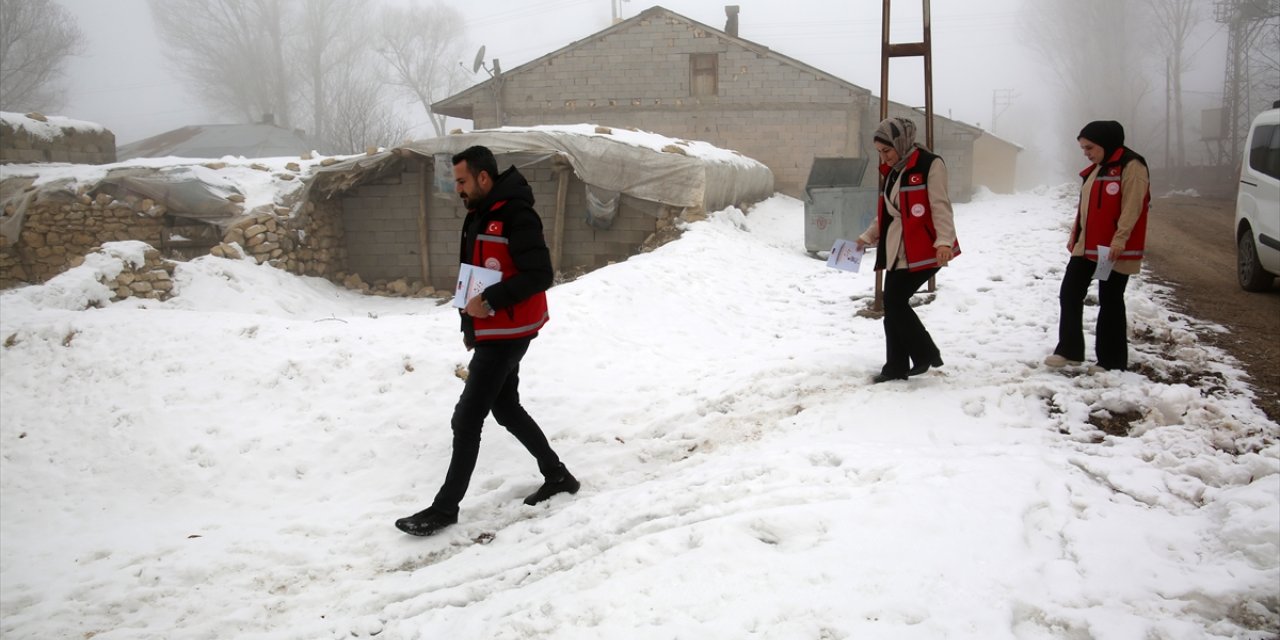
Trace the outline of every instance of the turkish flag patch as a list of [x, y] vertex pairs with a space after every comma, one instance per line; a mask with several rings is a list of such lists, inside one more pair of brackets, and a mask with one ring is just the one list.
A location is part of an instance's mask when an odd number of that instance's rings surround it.
[[1116, 175], [1120, 175], [1121, 171], [1121, 167], [1114, 167], [1109, 170], [1109, 175], [1114, 176]]
[[486, 233], [492, 235], [499, 235], [502, 233], [503, 223], [500, 221], [492, 221], [487, 225]]
[[918, 174], [914, 174], [909, 177], [909, 185], [917, 185], [922, 184], [923, 176]]

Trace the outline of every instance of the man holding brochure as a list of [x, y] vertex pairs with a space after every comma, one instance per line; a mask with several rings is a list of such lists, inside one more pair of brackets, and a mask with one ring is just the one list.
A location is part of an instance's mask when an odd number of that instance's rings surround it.
[[459, 301], [464, 346], [473, 353], [465, 386], [452, 417], [453, 445], [450, 463], [443, 485], [429, 508], [395, 522], [398, 529], [413, 535], [428, 536], [458, 521], [459, 505], [467, 489], [477, 461], [482, 424], [490, 413], [534, 456], [545, 483], [523, 501], [531, 506], [560, 493], [577, 493], [579, 484], [554, 452], [540, 427], [519, 404], [519, 363], [549, 317], [545, 291], [552, 285], [553, 271], [531, 187], [514, 166], [499, 174], [495, 157], [487, 147], [473, 146], [452, 157], [455, 188], [469, 212], [463, 222], [460, 256]]
[[1085, 356], [1082, 317], [1085, 297], [1093, 280], [1099, 280], [1095, 349], [1097, 364], [1090, 367], [1091, 374], [1103, 370], [1125, 370], [1128, 365], [1127, 322], [1124, 294], [1129, 276], [1139, 273], [1144, 252], [1145, 234], [1150, 198], [1148, 168], [1144, 158], [1124, 145], [1124, 129], [1118, 121], [1095, 121], [1087, 124], [1077, 138], [1081, 150], [1091, 165], [1081, 172], [1083, 183], [1075, 220], [1066, 246], [1070, 253], [1060, 290], [1060, 313], [1058, 342], [1052, 354], [1045, 359], [1045, 364], [1054, 368], [1081, 364]]

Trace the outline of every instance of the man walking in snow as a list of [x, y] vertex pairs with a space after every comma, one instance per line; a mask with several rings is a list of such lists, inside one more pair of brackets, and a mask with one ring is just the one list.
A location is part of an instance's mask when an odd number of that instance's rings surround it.
[[560, 493], [576, 493], [580, 485], [555, 454], [542, 430], [518, 402], [519, 366], [532, 341], [549, 317], [545, 292], [553, 281], [553, 270], [530, 185], [514, 166], [499, 175], [495, 157], [487, 147], [473, 146], [452, 157], [455, 188], [469, 211], [463, 223], [460, 262], [502, 272], [502, 280], [468, 301], [460, 316], [465, 348], [473, 351], [465, 386], [452, 417], [453, 443], [451, 460], [444, 482], [430, 507], [394, 523], [398, 529], [413, 535], [428, 536], [458, 521], [459, 505], [467, 489], [477, 461], [482, 424], [490, 413], [533, 455], [546, 482], [523, 502], [532, 506]]

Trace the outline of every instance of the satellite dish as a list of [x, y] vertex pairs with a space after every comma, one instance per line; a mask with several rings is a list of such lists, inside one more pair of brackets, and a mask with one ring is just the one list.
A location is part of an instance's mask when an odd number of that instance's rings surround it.
[[473, 66], [473, 73], [478, 72], [482, 68], [483, 64], [483, 60], [485, 52], [485, 47], [483, 44], [479, 49], [474, 59]]

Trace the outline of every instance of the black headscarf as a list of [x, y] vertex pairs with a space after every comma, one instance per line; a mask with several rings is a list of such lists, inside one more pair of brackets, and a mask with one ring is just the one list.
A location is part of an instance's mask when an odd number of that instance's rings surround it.
[[1105, 153], [1105, 157], [1109, 158], [1115, 151], [1124, 145], [1124, 131], [1122, 125], [1116, 121], [1100, 121], [1089, 122], [1079, 133], [1078, 139], [1086, 139], [1102, 147]]

